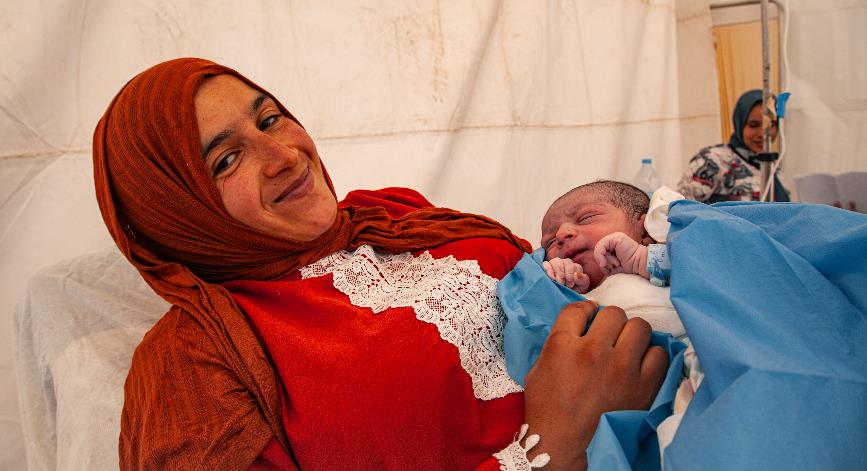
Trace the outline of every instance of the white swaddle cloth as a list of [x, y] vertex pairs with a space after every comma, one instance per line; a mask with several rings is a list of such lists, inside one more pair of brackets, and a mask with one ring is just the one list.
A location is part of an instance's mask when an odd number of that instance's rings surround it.
[[640, 317], [649, 322], [653, 330], [670, 333], [679, 340], [684, 340], [686, 336], [685, 329], [676, 312], [670, 300], [670, 287], [656, 287], [639, 275], [618, 273], [607, 277], [599, 286], [584, 295], [603, 305], [611, 305], [621, 307], [626, 313], [628, 318]]

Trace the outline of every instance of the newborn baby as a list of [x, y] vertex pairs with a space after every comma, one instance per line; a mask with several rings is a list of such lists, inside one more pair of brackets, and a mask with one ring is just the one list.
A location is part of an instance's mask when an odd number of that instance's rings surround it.
[[[629, 184], [613, 181], [598, 181], [577, 187], [554, 201], [543, 218], [541, 244], [546, 254], [543, 266], [549, 277], [603, 304], [617, 305], [624, 309], [630, 317], [639, 316], [648, 321], [655, 330], [670, 333], [679, 339], [686, 337], [683, 326], [670, 303], [667, 289], [659, 289], [667, 283], [669, 264], [664, 245], [655, 242], [664, 242], [668, 232], [667, 213], [668, 203], [682, 196], [664, 187], [656, 192], [653, 207], [649, 213], [650, 199], [643, 191]], [[619, 275], [632, 274], [641, 277]]]
[[[668, 276], [670, 266], [664, 244], [668, 231], [667, 211], [669, 203], [683, 196], [663, 186], [650, 198], [641, 190], [629, 184], [613, 181], [599, 181], [576, 187], [553, 202], [543, 218], [541, 246], [545, 249], [544, 269], [550, 278], [603, 304], [622, 307], [629, 318], [637, 316], [649, 322], [654, 330], [669, 333], [679, 340], [689, 343], [682, 323], [669, 299]], [[703, 374], [692, 346], [685, 351], [683, 378], [673, 405], [674, 414], [661, 423], [657, 430], [661, 451], [670, 443], [685, 410], [701, 381]]]

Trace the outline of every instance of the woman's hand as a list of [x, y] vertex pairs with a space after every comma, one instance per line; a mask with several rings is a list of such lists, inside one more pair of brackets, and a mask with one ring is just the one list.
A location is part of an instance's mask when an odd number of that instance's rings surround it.
[[637, 274], [645, 278], [650, 279], [646, 266], [648, 253], [648, 248], [634, 240], [621, 231], [607, 235], [598, 241], [594, 248], [594, 259], [606, 275], [620, 273]]
[[587, 464], [585, 450], [592, 438], [602, 413], [615, 410], [648, 409], [663, 381], [668, 364], [667, 354], [661, 347], [648, 347], [652, 331], [649, 324], [640, 318], [627, 319], [622, 309], [615, 307], [606, 307], [601, 310], [585, 335], [586, 325], [599, 306], [590, 300], [565, 306], [556, 321], [537, 361], [526, 377], [525, 400], [525, 415], [530, 434], [539, 434], [541, 441], [527, 453], [530, 458], [543, 451], [551, 456], [545, 471], [565, 469], [586, 469]]
[[589, 287], [590, 279], [588, 275], [584, 273], [581, 265], [569, 259], [557, 258], [552, 258], [551, 260], [543, 262], [543, 267], [547, 275], [552, 279], [580, 293], [586, 293]]

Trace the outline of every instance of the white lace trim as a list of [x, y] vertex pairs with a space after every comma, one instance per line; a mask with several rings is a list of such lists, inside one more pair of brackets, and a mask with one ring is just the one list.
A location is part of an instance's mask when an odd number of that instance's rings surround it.
[[352, 305], [371, 308], [375, 314], [389, 308], [412, 307], [418, 319], [436, 326], [442, 339], [457, 347], [463, 368], [471, 378], [475, 397], [485, 401], [523, 390], [507, 373], [503, 351], [502, 335], [504, 316], [495, 291], [497, 280], [483, 273], [475, 260], [458, 261], [451, 256], [435, 260], [427, 251], [415, 258], [409, 252], [396, 255], [376, 253], [370, 245], [364, 245], [352, 252], [340, 251], [302, 268], [302, 279], [332, 274], [334, 287], [348, 296]]
[[528, 436], [525, 443], [525, 447], [521, 446], [520, 442], [528, 432], [528, 424], [523, 424], [520, 429], [520, 433], [516, 440], [503, 450], [493, 455], [499, 460], [501, 471], [527, 471], [544, 467], [550, 460], [550, 456], [546, 453], [540, 453], [531, 462], [527, 456], [527, 452], [540, 442], [540, 438], [538, 434], [532, 434]]

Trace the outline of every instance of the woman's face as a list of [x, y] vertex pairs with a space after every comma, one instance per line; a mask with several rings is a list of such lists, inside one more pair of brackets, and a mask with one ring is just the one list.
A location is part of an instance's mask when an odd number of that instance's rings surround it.
[[[742, 138], [748, 149], [755, 153], [759, 153], [763, 151], [762, 109], [761, 102], [753, 107], [748, 116], [747, 121], [743, 129]], [[774, 119], [771, 129], [771, 141], [775, 141], [778, 131], [776, 121]]]
[[240, 222], [270, 235], [302, 241], [313, 240], [329, 229], [335, 221], [337, 209], [335, 198], [326, 184], [319, 155], [311, 138], [302, 127], [281, 112], [272, 99], [232, 76], [224, 74], [204, 80], [197, 91], [194, 101], [203, 158], [229, 214]]

